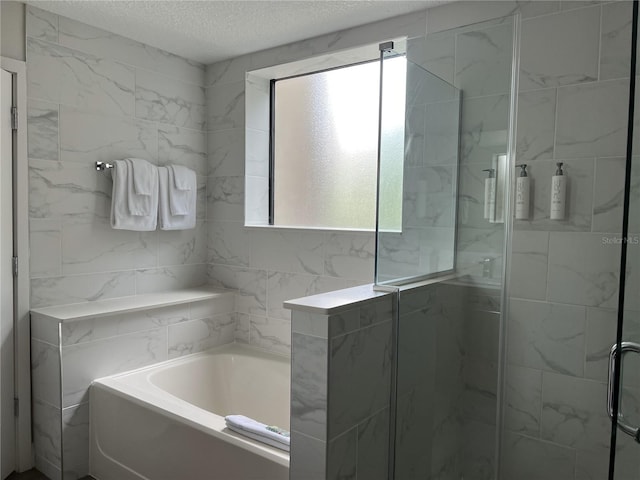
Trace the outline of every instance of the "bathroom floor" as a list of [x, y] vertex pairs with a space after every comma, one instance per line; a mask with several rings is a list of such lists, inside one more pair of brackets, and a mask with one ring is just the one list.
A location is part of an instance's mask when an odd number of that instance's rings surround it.
[[[21, 473], [14, 473], [5, 480], [49, 480], [46, 476], [35, 469], [34, 469]], [[93, 480], [91, 476], [86, 476], [79, 480]]]

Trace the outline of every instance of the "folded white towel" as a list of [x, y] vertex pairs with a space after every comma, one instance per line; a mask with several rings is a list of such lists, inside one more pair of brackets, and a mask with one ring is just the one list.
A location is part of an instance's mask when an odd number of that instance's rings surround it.
[[[148, 216], [157, 214], [158, 179], [156, 167], [150, 164], [150, 170], [142, 166], [140, 162], [149, 163], [143, 160], [136, 160], [135, 164], [131, 159], [126, 159], [127, 169], [127, 187], [128, 191], [127, 196], [128, 205], [130, 214], [134, 216]], [[147, 182], [150, 186], [146, 191], [150, 194], [140, 194], [136, 193], [135, 181], [137, 170], [139, 177], [145, 177], [141, 182], [146, 186]], [[140, 167], [136, 170], [136, 163], [140, 164]]]
[[[112, 196], [111, 215], [110, 219], [112, 228], [117, 229], [140, 231], [152, 231], [156, 229], [157, 223], [157, 206], [158, 195], [152, 195], [152, 202], [149, 206], [151, 213], [145, 216], [137, 215], [131, 215], [129, 205], [129, 198], [130, 164], [123, 160], [116, 160], [114, 167], [111, 171], [113, 181]], [[155, 205], [153, 202], [153, 198], [155, 198]]]
[[[174, 165], [168, 165], [169, 185], [169, 198], [171, 215], [189, 215], [191, 211], [192, 205], [192, 200], [195, 196], [197, 191], [197, 180], [196, 173], [187, 167]], [[195, 208], [195, 203], [193, 203], [193, 208]]]
[[143, 159], [129, 158], [128, 160], [130, 161], [133, 167], [133, 180], [134, 190], [137, 195], [152, 195], [157, 189], [157, 168], [149, 162]]
[[288, 431], [272, 426], [268, 426], [250, 418], [242, 415], [227, 415], [225, 419], [227, 427], [236, 432], [258, 441], [265, 443], [276, 448], [288, 451], [290, 450], [290, 435]]
[[196, 203], [197, 191], [190, 192], [192, 195], [189, 201], [188, 215], [172, 215], [170, 207], [169, 194], [170, 190], [169, 183], [169, 169], [166, 167], [158, 167], [159, 181], [159, 198], [158, 213], [161, 230], [178, 230], [195, 228], [196, 224]]

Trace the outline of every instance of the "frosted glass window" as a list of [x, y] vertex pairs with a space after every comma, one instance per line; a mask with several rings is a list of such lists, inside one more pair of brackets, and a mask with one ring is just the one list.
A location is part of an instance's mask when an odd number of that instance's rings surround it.
[[[273, 224], [280, 226], [347, 229], [374, 229], [375, 224], [379, 94], [379, 61], [291, 78], [274, 81], [273, 154], [272, 172]], [[396, 228], [401, 228], [401, 195], [397, 195], [396, 209], [398, 213]], [[404, 110], [399, 125], [403, 136]], [[402, 172], [402, 154], [397, 168]], [[402, 91], [406, 87], [402, 78]]]

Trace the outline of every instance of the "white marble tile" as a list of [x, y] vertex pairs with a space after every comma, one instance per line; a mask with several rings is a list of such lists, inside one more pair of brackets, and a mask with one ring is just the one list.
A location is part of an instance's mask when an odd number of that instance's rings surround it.
[[388, 403], [390, 383], [390, 369], [391, 321], [380, 324], [332, 339], [330, 346], [330, 364], [329, 381], [332, 387], [329, 391], [329, 438], [333, 438], [362, 421], [381, 409]]
[[506, 391], [505, 428], [511, 431], [534, 437], [539, 436], [540, 428], [540, 414], [542, 407], [542, 371], [533, 369], [520, 367], [508, 364], [506, 376]]
[[174, 78], [181, 81], [188, 82], [198, 85], [204, 85], [205, 69], [202, 64], [113, 33], [64, 17], [60, 17], [60, 44], [104, 58], [108, 58], [140, 68], [148, 69]]
[[453, 225], [455, 216], [454, 209], [455, 202], [456, 174], [454, 167], [444, 166], [427, 166], [429, 167], [406, 168], [403, 189], [403, 206], [402, 210], [403, 226], [422, 227], [432, 226], [449, 227]]
[[464, 348], [466, 356], [470, 361], [480, 360], [485, 362], [496, 363], [499, 361], [499, 356], [500, 316], [500, 312], [476, 310], [469, 308], [466, 318], [462, 319]]
[[245, 81], [226, 84], [216, 85], [206, 88], [207, 122], [207, 127], [209, 131], [213, 131], [243, 127], [245, 122]]
[[61, 46], [28, 37], [27, 49], [29, 60], [28, 90], [30, 97], [77, 107], [86, 110], [127, 115], [134, 115], [134, 69], [113, 61], [103, 59]]
[[222, 314], [230, 314], [234, 312], [235, 308], [235, 300], [234, 295], [229, 294], [219, 298], [191, 303], [189, 306], [189, 316], [191, 320], [194, 320], [204, 318], [208, 318], [213, 315]]
[[[596, 160], [594, 188], [593, 215], [593, 223], [592, 232], [622, 232], [622, 212], [624, 196], [625, 158], [602, 158]], [[638, 161], [638, 157], [634, 157], [631, 173], [631, 180], [629, 226], [629, 232], [640, 232], [640, 218], [637, 214], [640, 210], [640, 172], [635, 165]]]
[[281, 354], [290, 354], [291, 348], [291, 323], [289, 319], [285, 319], [261, 317], [252, 316], [250, 327], [250, 344], [257, 347]]
[[520, 298], [542, 300], [546, 299], [547, 285], [547, 275], [549, 236], [549, 232], [527, 231], [518, 230], [513, 232], [510, 286], [510, 296]]
[[61, 431], [61, 410], [41, 401], [36, 398], [33, 402], [33, 444], [36, 455], [44, 459], [57, 468], [61, 468], [61, 456], [62, 452]]
[[361, 312], [361, 308], [355, 308], [330, 315], [328, 319], [329, 337], [332, 339], [343, 334], [352, 332], [360, 328]]
[[588, 380], [547, 373], [543, 373], [542, 398], [541, 437], [557, 444], [585, 450], [608, 450], [610, 442], [610, 436], [611, 424], [606, 411], [603, 405], [606, 398], [606, 384]]
[[353, 479], [357, 478], [357, 447], [358, 433], [357, 428], [353, 428], [341, 436], [330, 441], [327, 448], [327, 480], [335, 480], [348, 478]]
[[545, 89], [541, 90], [520, 93], [518, 97], [518, 134], [516, 150], [519, 163], [553, 158], [554, 150], [556, 106], [556, 99], [557, 93], [556, 89]]
[[291, 351], [292, 355], [291, 412], [291, 429], [321, 440], [326, 440], [327, 426], [327, 379], [328, 359], [327, 352], [328, 344], [326, 339], [294, 333], [292, 337], [292, 344]]
[[273, 272], [269, 271], [267, 274], [267, 315], [273, 318], [290, 319], [291, 312], [283, 306], [283, 302], [291, 299], [305, 297], [314, 294], [313, 289], [313, 284], [315, 277], [308, 275], [291, 273]]
[[245, 170], [247, 175], [263, 177], [268, 177], [269, 173], [269, 133], [264, 131], [252, 129], [246, 129], [245, 137]]
[[290, 474], [291, 478], [302, 478], [310, 480], [321, 480], [326, 478], [326, 442], [316, 439], [295, 431], [291, 431], [291, 449], [290, 456], [291, 460], [290, 469]]
[[585, 343], [586, 312], [584, 307], [513, 299], [510, 304], [508, 338], [509, 349], [508, 354], [509, 361], [514, 365], [577, 376], [582, 376], [584, 372]]
[[150, 293], [177, 290], [193, 287], [197, 287], [206, 284], [206, 266], [203, 264], [195, 264], [191, 265], [177, 265], [152, 269], [139, 270], [135, 272], [136, 290], [136, 294]]
[[443, 36], [432, 36], [427, 39], [423, 37], [412, 38], [407, 41], [407, 59], [421, 66], [426, 70], [431, 73], [452, 84], [454, 83], [455, 67], [455, 36], [451, 35]]
[[454, 98], [453, 100], [439, 103], [429, 104], [426, 107], [425, 130], [425, 152], [424, 163], [427, 165], [457, 165], [459, 156], [460, 114], [460, 98]]
[[302, 311], [292, 310], [291, 313], [291, 328], [293, 333], [303, 334], [303, 335], [327, 339], [329, 330], [329, 318], [327, 315], [317, 314]]
[[[81, 162], [94, 167], [96, 161], [112, 162], [116, 159], [120, 159], [132, 157], [144, 159], [155, 164], [157, 160], [158, 150], [158, 134], [155, 125], [149, 122], [128, 118], [84, 112], [76, 109], [62, 106], [60, 113], [60, 160], [68, 162]], [[107, 172], [102, 176], [108, 176]]]
[[85, 403], [76, 407], [65, 408], [62, 413], [63, 456], [64, 474], [65, 479], [79, 479], [89, 474], [89, 447], [90, 443], [89, 434], [89, 404]]
[[363, 234], [355, 234], [337, 233], [331, 235], [327, 241], [325, 248], [325, 271], [327, 275], [369, 282], [373, 280], [374, 272], [374, 235], [365, 233]]
[[206, 80], [205, 85], [210, 86], [216, 84], [234, 83], [244, 81], [246, 72], [251, 67], [251, 55], [243, 55], [243, 56], [230, 59], [212, 64], [206, 66]]
[[31, 279], [31, 308], [84, 302], [126, 296], [135, 294], [135, 278], [133, 272], [114, 272], [110, 273], [100, 273]]
[[[609, 473], [610, 451], [598, 451], [576, 450], [576, 480], [598, 480], [607, 477]], [[637, 478], [640, 468], [637, 455], [637, 444], [631, 437], [624, 435], [618, 435], [615, 462], [615, 478], [622, 479], [630, 479]]]
[[507, 144], [507, 135], [509, 111], [509, 95], [504, 95], [492, 96], [463, 100], [462, 105], [461, 124], [460, 157], [462, 163], [476, 163], [483, 164], [485, 169], [493, 155], [506, 153]]
[[383, 232], [379, 233], [378, 274], [379, 279], [392, 278], [399, 278], [420, 275], [420, 230], [413, 228], [404, 228], [402, 233], [388, 232]]
[[207, 219], [217, 221], [234, 221], [239, 222], [243, 220], [244, 206], [244, 177], [208, 177], [207, 192]]
[[31, 339], [36, 340], [55, 346], [59, 344], [59, 335], [58, 322], [53, 321], [47, 317], [35, 312], [31, 312], [30, 315]]
[[56, 276], [61, 274], [61, 228], [60, 221], [56, 220], [40, 219], [29, 219], [29, 226], [30, 233], [29, 237], [30, 253], [29, 261], [30, 275], [32, 278], [42, 276]]
[[363, 303], [359, 306], [360, 314], [360, 328], [386, 321], [391, 320], [394, 312], [394, 306], [393, 297], [389, 296], [382, 299]]
[[576, 233], [558, 233], [552, 232], [550, 237], [549, 252], [548, 287], [547, 297], [550, 301], [590, 306], [613, 307], [617, 301], [618, 275], [620, 256], [619, 244], [611, 244], [606, 242], [611, 238], [598, 234]]
[[239, 343], [248, 344], [250, 343], [250, 316], [245, 314], [235, 313], [234, 315], [236, 319], [235, 341]]
[[[464, 423], [464, 433], [460, 435], [462, 437], [461, 443], [463, 444], [461, 449], [455, 445], [445, 452], [445, 456], [439, 462], [435, 461], [433, 467], [440, 476], [446, 478], [471, 478], [489, 480], [496, 477], [496, 427], [479, 422], [472, 421]], [[434, 449], [436, 453], [439, 447], [437, 444]], [[438, 469], [438, 463], [444, 465]]]
[[26, 36], [46, 41], [57, 43], [58, 41], [58, 32], [59, 16], [50, 12], [28, 5], [26, 8]]
[[236, 305], [236, 312], [261, 316], [266, 315], [267, 291], [267, 271], [242, 268], [213, 265], [209, 270], [209, 275], [210, 283], [226, 288], [237, 290]]
[[558, 89], [558, 97], [555, 154], [557, 158], [592, 157], [604, 157], [623, 156], [625, 152], [627, 128], [628, 90], [628, 81], [622, 80], [615, 80], [595, 84], [574, 86]]
[[166, 125], [158, 125], [158, 164], [161, 165], [173, 164], [185, 166], [195, 171], [197, 175], [204, 176], [208, 175], [207, 145], [205, 132], [189, 129]]
[[[207, 133], [208, 149], [208, 159], [211, 176], [221, 177], [228, 176], [242, 176], [244, 173], [245, 151], [245, 131], [241, 128], [226, 129], [228, 130], [211, 131]], [[268, 160], [268, 142], [264, 151]]]
[[561, 0], [561, 10], [563, 11], [583, 8], [595, 6], [606, 2], [606, 0]]
[[397, 382], [399, 395], [407, 394], [414, 390], [420, 390], [419, 395], [423, 395], [424, 391], [434, 387], [435, 383], [436, 357], [436, 324], [422, 311], [417, 311], [401, 315], [399, 319], [398, 348], [397, 358], [398, 365]]
[[520, 89], [525, 90], [597, 81], [598, 75], [600, 8], [593, 8], [561, 13], [524, 20], [522, 24], [522, 38], [520, 72]]
[[167, 331], [164, 327], [111, 338], [64, 347], [62, 353], [62, 367], [64, 372], [63, 383], [63, 406], [69, 406], [88, 401], [88, 387], [94, 379], [123, 372], [162, 361], [167, 359]]
[[149, 71], [136, 68], [135, 73], [135, 115], [139, 118], [200, 130], [204, 130], [206, 126], [205, 88], [197, 85], [184, 83]]
[[423, 105], [407, 105], [405, 115], [405, 129], [404, 133], [405, 139], [405, 166], [420, 166], [423, 164], [425, 155], [425, 117], [426, 107]]
[[213, 347], [233, 342], [235, 337], [236, 323], [232, 313], [213, 315], [209, 318], [204, 318], [197, 320], [193, 320], [168, 326], [168, 354], [169, 358], [174, 358], [207, 350]]
[[486, 424], [491, 425], [495, 424], [496, 412], [498, 403], [497, 398], [497, 387], [498, 369], [497, 364], [482, 360], [473, 360], [465, 363], [463, 370], [464, 382], [464, 389], [462, 399], [462, 414], [464, 418], [474, 420]]
[[513, 30], [512, 26], [507, 24], [469, 31], [457, 35], [456, 40], [455, 69], [455, 85], [464, 91], [465, 96], [479, 96], [509, 93], [511, 81], [511, 69], [513, 52], [512, 43]]
[[35, 100], [29, 100], [27, 113], [28, 143], [28, 157], [31, 158], [47, 160], [58, 160], [58, 105], [46, 102]]
[[429, 478], [433, 453], [434, 437], [438, 438], [438, 444], [442, 445], [448, 443], [445, 432], [439, 431], [434, 434], [433, 427], [433, 407], [427, 402], [431, 399], [424, 395], [417, 395], [415, 389], [399, 397], [397, 403], [395, 475], [399, 478]]
[[59, 467], [56, 466], [41, 456], [36, 453], [34, 455], [34, 460], [35, 468], [40, 472], [46, 475], [49, 480], [62, 480], [62, 473]]
[[575, 450], [547, 442], [512, 433], [506, 433], [504, 452], [502, 460], [502, 469], [504, 477], [522, 480], [565, 480], [573, 478], [575, 465]]
[[56, 346], [33, 339], [31, 341], [31, 373], [33, 385], [32, 390], [33, 399], [38, 399], [54, 407], [59, 407], [61, 400], [60, 371], [60, 364], [59, 351]]
[[209, 263], [224, 265], [249, 266], [251, 251], [251, 238], [252, 234], [239, 222], [212, 221], [207, 223], [208, 229], [208, 259]]
[[632, 2], [611, 2], [602, 6], [600, 68], [600, 80], [629, 77], [630, 70], [632, 7]]
[[158, 242], [158, 264], [166, 266], [175, 265], [204, 264], [207, 260], [207, 225], [205, 221], [197, 221], [195, 229], [184, 230], [166, 231], [158, 232], [157, 240]]
[[251, 263], [252, 267], [274, 271], [300, 273], [315, 275], [322, 275], [324, 271], [324, 252], [327, 235], [321, 232], [286, 230], [282, 231], [272, 230], [257, 230], [251, 232]]
[[97, 219], [88, 223], [71, 221], [62, 223], [62, 274], [67, 275], [119, 270], [129, 270], [133, 268], [149, 268], [157, 266], [158, 258], [157, 234], [153, 232], [136, 232], [112, 229], [109, 221]]
[[375, 415], [358, 425], [357, 454], [358, 477], [362, 479], [373, 480], [382, 480], [387, 479], [388, 465], [389, 414], [389, 410], [386, 408]]
[[245, 179], [245, 186], [246, 190], [244, 218], [247, 225], [268, 225], [268, 219], [269, 179], [266, 177], [246, 176]]

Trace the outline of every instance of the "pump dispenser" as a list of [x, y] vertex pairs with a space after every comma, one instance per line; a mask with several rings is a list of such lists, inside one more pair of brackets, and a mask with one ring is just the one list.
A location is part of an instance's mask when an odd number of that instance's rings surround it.
[[489, 220], [491, 222], [495, 222], [496, 182], [495, 173], [495, 169], [491, 168], [492, 169], [485, 169], [482, 171], [488, 172], [488, 176], [485, 180], [484, 201], [484, 218]]
[[521, 220], [525, 220], [529, 219], [530, 203], [530, 180], [526, 171], [527, 165], [525, 164], [515, 165], [521, 168], [519, 175], [516, 182], [516, 195], [515, 218]]
[[550, 215], [550, 220], [562, 220], [565, 218], [566, 198], [566, 177], [562, 169], [563, 163], [558, 161], [555, 174], [552, 178], [551, 192]]

